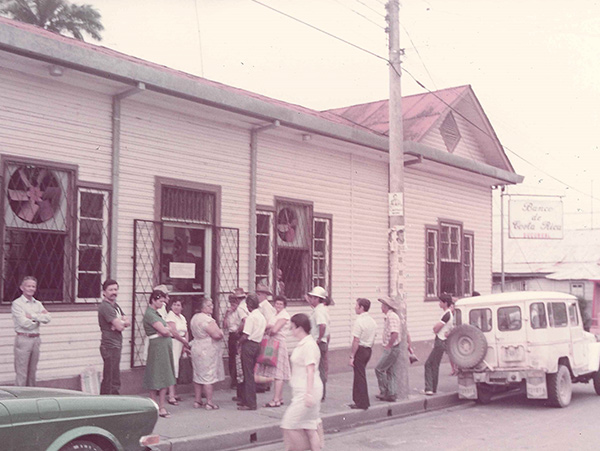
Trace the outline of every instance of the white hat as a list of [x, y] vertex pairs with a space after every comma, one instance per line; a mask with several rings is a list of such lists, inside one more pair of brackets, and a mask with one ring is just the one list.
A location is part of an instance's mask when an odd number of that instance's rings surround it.
[[169, 290], [165, 284], [161, 284], [153, 288], [154, 291], [160, 291], [166, 294], [169, 294]]
[[308, 294], [309, 296], [313, 296], [318, 297], [322, 299], [327, 299], [328, 295], [326, 290], [322, 287], [318, 286], [315, 286]]

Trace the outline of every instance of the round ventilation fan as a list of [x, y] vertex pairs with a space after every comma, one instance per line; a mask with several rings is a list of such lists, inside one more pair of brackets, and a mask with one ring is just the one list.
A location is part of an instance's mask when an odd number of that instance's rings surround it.
[[294, 241], [296, 237], [296, 232], [298, 225], [298, 218], [296, 213], [290, 208], [285, 207], [281, 209], [278, 214], [277, 219], [277, 228], [279, 237], [284, 241], [289, 243]]
[[15, 215], [22, 220], [28, 223], [35, 224], [39, 224], [52, 219], [59, 208], [61, 197], [61, 188], [58, 180], [54, 174], [49, 170], [43, 168], [33, 167], [19, 167], [12, 175], [8, 183], [8, 198], [10, 206]]

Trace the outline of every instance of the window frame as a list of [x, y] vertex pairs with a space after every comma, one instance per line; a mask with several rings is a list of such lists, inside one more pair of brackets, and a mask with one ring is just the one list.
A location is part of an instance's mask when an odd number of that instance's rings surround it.
[[[0, 184], [2, 191], [0, 206], [3, 213], [6, 206], [6, 180], [5, 173], [8, 165], [25, 165], [40, 166], [68, 173], [66, 219], [66, 238], [68, 242], [66, 246], [70, 248], [65, 250], [65, 258], [70, 262], [68, 272], [66, 285], [70, 291], [61, 301], [46, 303], [52, 311], [92, 311], [97, 309], [97, 305], [101, 300], [89, 302], [82, 302], [78, 300], [77, 293], [78, 257], [78, 236], [80, 223], [79, 206], [80, 190], [98, 190], [107, 192], [109, 201], [108, 206], [107, 248], [106, 253], [110, 257], [111, 247], [112, 204], [111, 200], [113, 193], [112, 185], [108, 184], [79, 180], [79, 165], [21, 156], [2, 154], [0, 158]], [[4, 213], [0, 219], [0, 241], [2, 245], [0, 252], [0, 270], [3, 271], [4, 259], [4, 243], [6, 236], [6, 227]], [[2, 302], [3, 298], [0, 302], [0, 313], [10, 312], [11, 306], [10, 302]], [[107, 275], [111, 272], [110, 258], [107, 260]], [[0, 278], [0, 292], [3, 293], [4, 278]]]
[[313, 252], [312, 259], [311, 278], [313, 285], [316, 285], [316, 280], [314, 272], [314, 266], [316, 258], [315, 244], [317, 239], [315, 236], [314, 231], [316, 222], [324, 222], [326, 226], [324, 242], [324, 247], [325, 251], [322, 259], [320, 258], [324, 263], [325, 273], [325, 277], [323, 278], [326, 282], [324, 287], [331, 297], [332, 271], [332, 243], [333, 219], [332, 215], [324, 214], [319, 214], [313, 213], [312, 226], [313, 224], [313, 235], [312, 244]]

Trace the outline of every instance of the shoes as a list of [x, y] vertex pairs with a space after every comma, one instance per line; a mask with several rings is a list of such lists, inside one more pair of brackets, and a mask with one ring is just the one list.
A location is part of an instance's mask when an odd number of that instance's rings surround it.
[[375, 395], [376, 399], [383, 401], [387, 400], [386, 399], [386, 396], [380, 395]]
[[170, 418], [171, 416], [171, 414], [165, 409], [161, 409], [159, 412], [159, 416], [162, 418]]
[[250, 411], [257, 410], [256, 406], [255, 408], [253, 408], [245, 405], [241, 405], [237, 407], [237, 410], [244, 411]]
[[195, 409], [198, 409], [204, 407], [204, 403], [202, 402], [197, 402], [195, 401], [193, 405], [194, 410]]
[[435, 394], [434, 392], [430, 390], [426, 390], [424, 393], [425, 395], [430, 396], [434, 395]]
[[273, 400], [268, 403], [267, 403], [263, 406], [267, 408], [273, 408], [280, 407], [285, 403], [282, 401], [275, 401]]
[[232, 396], [232, 401], [240, 401], [240, 398], [236, 396], [234, 396], [233, 398]]
[[398, 399], [394, 396], [386, 396], [376, 395], [376, 398], [381, 401], [390, 402], [396, 402], [397, 400]]
[[216, 404], [208, 403], [205, 406], [205, 410], [219, 410], [220, 407]]
[[410, 356], [409, 354], [409, 360], [410, 364], [412, 364], [419, 361], [419, 360], [415, 355], [411, 354]]
[[177, 406], [178, 404], [179, 406], [179, 403], [177, 399], [175, 398], [169, 398], [167, 401], [169, 404]]
[[360, 407], [355, 404], [349, 404], [348, 407], [350, 407], [352, 409], [364, 410], [368, 410], [368, 407], [362, 408], [364, 407]]

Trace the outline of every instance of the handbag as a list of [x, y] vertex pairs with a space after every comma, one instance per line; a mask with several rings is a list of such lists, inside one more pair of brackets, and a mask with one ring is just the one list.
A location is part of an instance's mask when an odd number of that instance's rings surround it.
[[279, 348], [280, 342], [271, 337], [267, 337], [262, 340], [259, 354], [257, 359], [257, 363], [269, 366], [277, 366], [277, 356]]
[[177, 384], [183, 385], [192, 383], [193, 379], [193, 368], [191, 358], [184, 353], [183, 352], [179, 360], [179, 374], [177, 380]]

